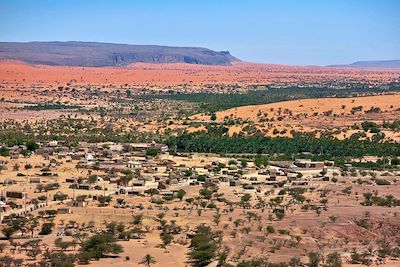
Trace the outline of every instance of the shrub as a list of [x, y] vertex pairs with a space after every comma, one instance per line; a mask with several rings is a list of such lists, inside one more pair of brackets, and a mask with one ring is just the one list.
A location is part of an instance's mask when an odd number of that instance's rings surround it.
[[54, 223], [44, 223], [42, 226], [41, 230], [39, 234], [40, 235], [47, 235], [51, 233], [52, 233], [52, 228], [53, 230]]
[[266, 228], [268, 233], [275, 233], [275, 228], [273, 226], [269, 225], [270, 226], [266, 226], [268, 227]]
[[150, 148], [146, 150], [146, 154], [147, 156], [151, 156], [154, 157], [158, 155], [158, 150], [153, 148]]

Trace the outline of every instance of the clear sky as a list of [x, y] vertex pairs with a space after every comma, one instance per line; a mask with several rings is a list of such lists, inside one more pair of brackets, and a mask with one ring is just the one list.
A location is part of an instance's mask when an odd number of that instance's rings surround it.
[[400, 0], [394, 0], [258, 0], [196, 0], [144, 0], [140, 1], [130, 0], [24, 0], [0, 0], [0, 41], [64, 41], [68, 40], [110, 42], [136, 44], [151, 44], [181, 46], [197, 46], [210, 48], [216, 50], [228, 50], [235, 56], [246, 61], [303, 65], [320, 65], [348, 63], [360, 60], [400, 59]]

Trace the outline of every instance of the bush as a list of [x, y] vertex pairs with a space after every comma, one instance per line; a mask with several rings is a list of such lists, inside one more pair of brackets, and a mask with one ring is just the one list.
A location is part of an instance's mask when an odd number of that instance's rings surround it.
[[270, 226], [266, 226], [268, 227], [266, 228], [268, 233], [275, 233], [275, 228], [273, 226], [269, 225]]
[[228, 165], [236, 165], [237, 163], [237, 161], [232, 159], [228, 161]]
[[158, 155], [158, 150], [153, 148], [150, 148], [146, 150], [146, 154], [147, 156], [151, 156], [154, 157]]
[[180, 189], [177, 193], [177, 199], [178, 197], [181, 201], [186, 194], [186, 191], [182, 189]]
[[329, 254], [328, 254], [326, 262], [326, 266], [329, 267], [341, 267], [342, 265], [341, 255], [337, 252], [333, 252]]
[[36, 142], [32, 141], [28, 141], [26, 144], [27, 150], [31, 151], [32, 152], [38, 149], [39, 147], [39, 146]]
[[75, 259], [75, 255], [70, 255], [63, 252], [52, 252], [54, 253], [50, 253], [48, 257], [52, 266], [63, 267], [72, 267], [76, 265], [74, 263]]
[[384, 179], [375, 179], [375, 183], [378, 185], [391, 185], [391, 184], [388, 180]]
[[0, 150], [0, 156], [6, 157], [10, 156], [10, 152], [8, 148], [4, 147], [1, 147]]
[[52, 228], [53, 230], [54, 223], [44, 223], [42, 226], [41, 230], [39, 234], [40, 235], [47, 235], [51, 233], [52, 233]]
[[205, 182], [206, 180], [206, 176], [204, 175], [199, 175], [197, 178], [198, 181], [201, 182]]

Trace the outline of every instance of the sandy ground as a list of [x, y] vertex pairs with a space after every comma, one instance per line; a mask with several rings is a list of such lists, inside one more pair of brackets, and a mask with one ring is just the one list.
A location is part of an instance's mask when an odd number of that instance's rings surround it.
[[0, 81], [5, 84], [23, 85], [64, 84], [68, 83], [81, 84], [116, 84], [149, 85], [170, 85], [185, 84], [189, 85], [210, 84], [243, 85], [302, 82], [314, 83], [334, 81], [363, 82], [368, 81], [372, 84], [379, 84], [398, 79], [399, 71], [394, 70], [364, 69], [317, 67], [304, 67], [240, 62], [230, 66], [214, 66], [183, 64], [134, 64], [124, 68], [108, 67], [104, 68], [84, 67], [58, 67], [41, 65], [35, 66], [13, 61], [2, 61], [0, 65]]
[[[223, 244], [231, 248], [231, 255], [237, 255], [242, 248], [250, 244], [241, 259], [263, 255], [276, 262], [288, 260], [296, 254], [305, 261], [307, 251], [317, 250], [317, 241], [322, 240], [328, 243], [326, 252], [339, 249], [347, 258], [352, 247], [360, 248], [360, 241], [377, 239], [374, 233], [361, 229], [354, 224], [354, 219], [362, 217], [368, 211], [375, 220], [386, 220], [394, 225], [399, 225], [400, 208], [366, 207], [359, 205], [364, 192], [379, 191], [379, 195], [391, 195], [400, 199], [399, 182], [392, 176], [393, 186], [360, 185], [352, 183], [357, 177], [340, 177], [337, 184], [315, 180], [310, 181], [316, 189], [304, 195], [317, 205], [320, 199], [318, 189], [330, 189], [328, 210], [317, 216], [314, 211], [302, 211], [299, 205], [289, 210], [282, 221], [268, 219], [271, 212], [237, 207], [231, 213], [223, 213], [227, 205], [215, 201], [222, 213], [219, 226], [213, 222], [214, 210], [205, 208], [199, 216], [195, 210], [182, 210], [189, 205], [184, 201], [175, 201], [165, 204], [167, 221], [176, 220], [177, 224], [183, 227], [183, 234], [202, 222], [216, 230], [221, 230], [224, 234]], [[398, 78], [399, 73], [395, 71], [299, 67], [242, 63], [226, 67], [177, 64], [138, 64], [123, 68], [91, 68], [34, 66], [13, 62], [1, 62], [0, 67], [0, 82], [7, 90], [0, 89], [0, 96], [13, 98], [15, 90], [24, 87], [18, 96], [24, 101], [72, 100], [68, 96], [36, 95], [29, 93], [32, 84], [39, 84], [37, 91], [47, 90], [49, 86], [56, 91], [58, 85], [95, 83], [99, 85], [120, 84], [167, 86], [179, 84], [190, 84], [189, 90], [197, 90], [204, 84], [238, 84], [242, 85], [263, 84], [274, 82], [324, 82], [328, 80], [370, 81], [377, 84]], [[344, 128], [367, 119], [380, 122], [399, 118], [400, 94], [392, 95], [336, 99], [310, 99], [236, 108], [217, 113], [217, 120], [221, 122], [226, 116], [256, 122], [255, 127], [271, 136], [273, 129], [288, 131], [279, 135], [290, 136], [290, 130], [309, 131]], [[115, 201], [108, 207], [98, 207], [96, 202], [91, 202], [86, 208], [73, 208], [73, 213], [60, 215], [55, 218], [56, 228], [54, 233], [43, 238], [45, 244], [52, 244], [62, 228], [61, 221], [73, 220], [80, 224], [94, 221], [97, 227], [101, 227], [105, 221], [117, 221], [129, 224], [133, 212], [145, 214], [144, 223], [152, 228], [143, 239], [119, 243], [126, 249], [116, 260], [109, 258], [91, 262], [95, 266], [137, 266], [142, 257], [148, 253], [154, 256], [157, 262], [154, 266], [187, 266], [188, 246], [174, 243], [163, 249], [155, 247], [161, 242], [154, 218], [161, 211], [150, 207], [150, 197], [123, 197], [130, 206], [142, 204], [147, 208], [141, 211], [128, 209], [113, 208]], [[18, 184], [0, 187], [1, 192], [8, 190], [24, 191], [28, 193], [28, 201], [41, 195], [51, 195], [58, 191], [35, 193], [36, 185], [28, 182], [29, 177], [36, 177], [42, 167], [50, 163], [40, 156], [11, 160], [0, 174], [0, 181], [9, 178], [17, 180]], [[76, 161], [69, 163], [59, 159], [60, 165], [50, 169], [59, 176], [43, 178], [44, 182], [61, 182], [60, 190], [71, 196], [85, 194], [100, 195], [104, 191], [92, 190], [70, 190], [64, 179], [73, 176], [87, 177], [87, 172], [75, 168]], [[69, 112], [16, 110], [27, 103], [2, 103], [0, 110], [0, 119], [36, 120], [57, 118]], [[272, 186], [263, 185], [261, 193], [239, 187], [230, 187], [226, 182], [220, 182], [218, 191], [231, 201], [238, 202], [244, 193], [250, 193], [254, 205], [258, 196], [266, 201], [277, 196], [278, 190], [267, 196], [266, 191], [273, 190]], [[271, 244], [291, 237], [276, 233], [266, 236], [268, 241], [259, 241], [266, 234], [257, 228], [261, 226], [273, 225], [277, 229], [284, 229], [303, 238], [299, 246], [294, 248], [284, 247], [274, 253], [270, 252]], [[214, 161], [227, 163], [229, 159], [213, 155], [208, 156], [197, 154], [190, 158], [184, 157], [162, 156], [186, 167], [201, 167]], [[201, 186], [178, 185], [170, 189], [184, 188], [187, 192], [186, 197], [197, 197]], [[260, 214], [261, 222], [248, 222], [245, 215], [249, 210]], [[134, 124], [142, 130], [154, 131], [160, 128], [157, 121], [147, 125]], [[232, 222], [240, 218], [246, 223], [238, 228], [237, 238], [233, 238], [230, 233], [235, 229]], [[181, 120], [169, 128], [187, 128], [190, 132], [205, 129], [203, 124], [199, 128], [183, 126]], [[192, 116], [192, 120], [209, 122], [209, 116], [201, 115]], [[240, 132], [243, 128], [240, 124], [229, 128], [229, 134]], [[352, 194], [348, 196], [342, 194], [341, 189], [352, 185]], [[85, 100], [87, 105], [106, 104], [97, 99]], [[98, 185], [106, 186], [109, 192], [115, 190], [116, 186], [105, 182]], [[381, 113], [364, 113], [372, 107], [380, 107]], [[337, 134], [344, 138], [357, 131], [348, 130]], [[384, 132], [392, 139], [400, 138], [398, 133]], [[246, 225], [252, 229], [248, 235], [239, 230]], [[362, 106], [364, 110], [351, 114], [352, 108]], [[336, 223], [328, 220], [333, 214], [338, 217]], [[34, 168], [24, 171], [24, 165], [30, 163]], [[20, 164], [20, 171], [12, 170], [15, 163]], [[387, 262], [386, 266], [399, 266], [398, 263]], [[276, 118], [271, 122], [262, 122], [266, 118]], [[17, 204], [23, 205], [23, 200], [16, 200]], [[27, 176], [17, 176], [19, 171]], [[92, 172], [101, 176], [103, 172]], [[115, 122], [125, 125], [126, 121]], [[346, 245], [343, 240], [350, 241]], [[282, 120], [276, 120], [281, 115]], [[56, 207], [66, 206], [61, 204]]]
[[[400, 117], [400, 94], [392, 94], [388, 95], [382, 95], [361, 97], [345, 98], [333, 98], [311, 99], [288, 101], [269, 104], [244, 106], [217, 112], [217, 122], [223, 122], [227, 119], [239, 119], [244, 122], [249, 121], [255, 122], [255, 127], [269, 136], [291, 136], [290, 131], [295, 130], [301, 132], [310, 132], [317, 131], [322, 132], [326, 130], [340, 130], [336, 135], [339, 139], [347, 138], [359, 131], [350, 129], [350, 126], [357, 124], [367, 120], [379, 123], [396, 120]], [[395, 140], [400, 140], [400, 133], [389, 130], [383, 130], [387, 138]], [[210, 116], [205, 114], [197, 114], [190, 118], [195, 121], [210, 121]], [[229, 126], [229, 134], [238, 133], [244, 128], [244, 125]], [[378, 108], [381, 110], [377, 113], [367, 113], [372, 108]], [[273, 134], [273, 128], [279, 131], [286, 130], [284, 134]], [[353, 108], [362, 107], [362, 110], [354, 112]]]

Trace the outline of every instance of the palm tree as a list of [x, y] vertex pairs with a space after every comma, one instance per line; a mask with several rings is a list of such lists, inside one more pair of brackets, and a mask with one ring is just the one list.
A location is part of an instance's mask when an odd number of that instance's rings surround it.
[[138, 263], [141, 264], [148, 266], [146, 267], [148, 267], [152, 266], [151, 265], [156, 263], [156, 261], [153, 256], [149, 255], [151, 254], [146, 254], [143, 258], [141, 262]]

